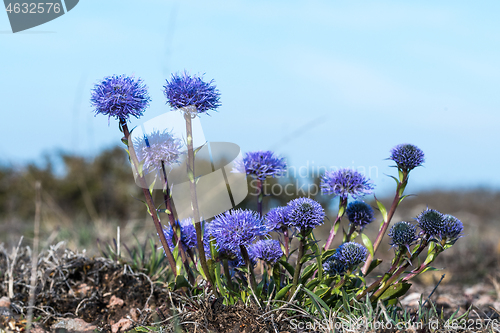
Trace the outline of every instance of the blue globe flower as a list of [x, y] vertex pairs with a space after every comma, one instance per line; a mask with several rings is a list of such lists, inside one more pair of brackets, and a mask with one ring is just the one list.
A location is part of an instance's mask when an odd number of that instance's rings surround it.
[[353, 242], [347, 242], [338, 247], [335, 253], [324, 261], [323, 267], [326, 273], [331, 276], [338, 275], [342, 275], [346, 273], [348, 269], [354, 268], [363, 262], [364, 262], [367, 256], [368, 252], [366, 248], [360, 244]]
[[424, 163], [424, 154], [422, 150], [415, 146], [410, 144], [401, 144], [394, 147], [391, 151], [391, 155], [390, 159], [396, 162], [398, 168], [406, 172], [408, 172]]
[[341, 245], [337, 250], [334, 255], [337, 260], [342, 264], [346, 266], [351, 268], [356, 266], [364, 262], [367, 256], [368, 252], [366, 248], [362, 245], [355, 242], [346, 242]]
[[393, 225], [389, 231], [388, 235], [391, 239], [391, 246], [401, 246], [408, 247], [414, 243], [417, 239], [416, 230], [416, 226], [408, 222], [404, 221], [400, 221]]
[[250, 258], [260, 259], [267, 262], [267, 263], [274, 264], [283, 256], [283, 252], [280, 244], [278, 240], [260, 240], [255, 243], [249, 246], [248, 251]]
[[264, 217], [269, 231], [282, 231], [283, 227], [287, 225], [288, 217], [288, 206], [284, 206], [286, 207], [277, 207], [270, 210]]
[[336, 255], [331, 255], [323, 264], [323, 269], [325, 273], [331, 276], [340, 275], [344, 275], [347, 271], [348, 267], [340, 262], [335, 256]]
[[427, 209], [418, 215], [416, 219], [420, 228], [426, 234], [433, 237], [441, 238], [446, 230], [446, 224], [445, 219], [443, 214], [436, 210], [432, 209]]
[[346, 211], [347, 216], [350, 223], [357, 226], [364, 227], [375, 220], [374, 212], [371, 206], [362, 201], [355, 201], [348, 204]]
[[356, 199], [363, 196], [371, 194], [373, 192], [374, 186], [371, 182], [360, 173], [354, 170], [347, 168], [346, 168], [335, 171], [327, 171], [321, 178], [321, 189], [323, 194], [334, 194], [335, 196], [339, 196], [343, 199], [347, 199], [349, 195], [353, 198]]
[[220, 94], [213, 81], [205, 82], [202, 78], [195, 75], [191, 76], [185, 70], [184, 73], [172, 74], [171, 80], [166, 82], [164, 89], [164, 94], [167, 99], [167, 102], [172, 108], [177, 109], [188, 107], [196, 107], [192, 110], [195, 114], [206, 113], [210, 110], [216, 110], [220, 105]]
[[287, 166], [285, 159], [276, 155], [271, 151], [256, 151], [252, 152], [247, 152], [244, 157], [242, 162], [240, 159], [235, 162], [235, 171], [241, 172], [245, 171], [248, 175], [251, 175], [262, 181], [266, 179], [266, 177], [270, 176], [274, 177], [279, 176], [286, 172]]
[[[191, 219], [185, 219], [180, 222], [176, 220], [176, 225], [180, 227], [181, 237], [181, 243], [184, 249], [191, 249], [197, 247], [197, 239], [195, 227], [192, 223]], [[172, 226], [168, 225], [163, 227], [163, 232], [167, 241], [167, 243], [171, 250], [175, 249], [175, 245], [173, 242], [173, 231]]]
[[314, 228], [319, 225], [323, 224], [325, 216], [325, 213], [323, 208], [319, 203], [312, 199], [308, 198], [299, 198], [292, 200], [287, 204], [288, 208], [288, 219], [286, 222], [288, 226], [292, 226], [297, 228], [301, 230], [305, 230]]
[[451, 215], [444, 215], [444, 219], [445, 225], [444, 230], [442, 234], [442, 237], [446, 237], [450, 242], [454, 243], [460, 236], [463, 230], [463, 225], [461, 221], [455, 217]]
[[151, 100], [148, 94], [147, 89], [143, 82], [140, 78], [136, 79], [123, 75], [118, 76], [109, 76], [104, 78], [100, 83], [95, 85], [91, 93], [91, 104], [95, 109], [96, 116], [98, 114], [108, 115], [108, 119], [112, 117], [119, 119], [129, 120], [130, 116], [138, 118], [143, 115], [145, 109], [148, 107]]
[[264, 236], [269, 232], [263, 221], [255, 211], [238, 209], [228, 211], [215, 217], [213, 221], [209, 225], [209, 229], [210, 235], [214, 237], [218, 247], [218, 251], [228, 251], [232, 253], [238, 253], [240, 250], [240, 246], [248, 247], [257, 237]]
[[166, 167], [167, 166], [178, 162], [181, 154], [182, 143], [180, 139], [174, 137], [171, 133], [166, 130], [162, 131], [155, 131], [143, 138], [135, 138], [133, 142], [134, 148], [140, 163], [143, 163], [144, 169], [150, 172], [158, 170], [162, 170], [162, 161]]

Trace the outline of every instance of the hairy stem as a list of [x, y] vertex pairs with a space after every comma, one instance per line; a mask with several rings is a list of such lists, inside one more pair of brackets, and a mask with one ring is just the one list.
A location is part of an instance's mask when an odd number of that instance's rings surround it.
[[305, 242], [305, 236], [303, 230], [301, 230], [302, 237], [301, 238], [299, 243], [298, 252], [298, 256], [297, 258], [295, 270], [292, 283], [293, 283], [293, 287], [291, 289], [290, 294], [290, 298], [295, 293], [295, 289], [297, 288], [300, 276], [301, 269], [302, 265], [302, 257], [304, 256]]
[[264, 198], [263, 189], [264, 181], [259, 179], [257, 179], [257, 186], [258, 184], [257, 191], [257, 211], [260, 217], [262, 218], [263, 214], [262, 212], [263, 196]]
[[249, 278], [251, 287], [254, 292], [256, 292], [257, 285], [255, 275], [249, 255], [247, 250], [244, 245], [240, 245], [240, 247], [241, 253], [247, 267], [247, 269], [249, 273]]
[[288, 231], [288, 227], [287, 226], [283, 226], [284, 243], [286, 259], [288, 260], [289, 254], [289, 246], [290, 240]]
[[[175, 261], [171, 251], [166, 240], [163, 230], [162, 225], [157, 212], [155, 204], [150, 191], [142, 174], [138, 175], [149, 212], [153, 220], [157, 233], [158, 234], [168, 261], [175, 276], [177, 276], [177, 271]], [[135, 169], [137, 172], [139, 169], [139, 162], [134, 150], [133, 144], [129, 142], [130, 138], [130, 133], [125, 119], [120, 119], [120, 125], [123, 131], [126, 141], [131, 144], [128, 145], [130, 158], [131, 158]]]
[[339, 209], [334, 225], [331, 230], [328, 238], [324, 246], [324, 250], [328, 250], [330, 247], [335, 237], [339, 227], [340, 223], [341, 220], [345, 212], [345, 211], [347, 204], [347, 197], [345, 198], [340, 198], [339, 201]]
[[232, 284], [232, 281], [227, 258], [221, 261], [223, 262], [223, 266], [224, 274], [226, 277], [227, 284], [228, 288], [230, 291], [234, 291]]
[[368, 293], [374, 290], [379, 287], [380, 287], [380, 285], [390, 277], [397, 268], [399, 264], [401, 257], [403, 253], [402, 251], [399, 251], [393, 262], [393, 263], [389, 270], [382, 276], [374, 282], [360, 294], [355, 298], [359, 301], [362, 298]]
[[[374, 255], [380, 245], [395, 212], [400, 202], [403, 195], [404, 187], [405, 189], [408, 179], [408, 173], [403, 171], [403, 180], [398, 183], [395, 196], [390, 208], [387, 214], [387, 219], [383, 222], [373, 246], [374, 252], [373, 250]], [[370, 265], [374, 258], [370, 253], [362, 268], [362, 273], [366, 274]]]
[[194, 275], [189, 265], [184, 248], [178, 238], [177, 234], [177, 230], [181, 227], [176, 225], [175, 220], [173, 208], [171, 200], [170, 189], [168, 184], [167, 175], [164, 163], [162, 160], [162, 170], [165, 181], [163, 195], [164, 193], [164, 200], [166, 208], [168, 212], [169, 221], [173, 232], [173, 240], [174, 244], [179, 244], [179, 250], [183, 264], [187, 273], [189, 282], [194, 285], [195, 279]]
[[188, 151], [188, 156], [187, 171], [190, 182], [191, 202], [192, 202], [193, 216], [197, 238], [197, 243], [201, 266], [204, 273], [216, 297], [218, 296], [217, 290], [213, 282], [212, 275], [208, 267], [202, 239], [202, 230], [199, 213], [196, 189], [194, 154], [192, 130], [192, 120], [191, 115], [185, 111], [184, 116], [186, 123], [186, 135]]
[[424, 238], [420, 244], [418, 248], [412, 255], [409, 261], [405, 264], [399, 267], [386, 282], [382, 284], [382, 287], [377, 290], [371, 297], [371, 301], [375, 301], [396, 281], [399, 277], [410, 265], [410, 263], [414, 261], [420, 254], [428, 244], [428, 239]]

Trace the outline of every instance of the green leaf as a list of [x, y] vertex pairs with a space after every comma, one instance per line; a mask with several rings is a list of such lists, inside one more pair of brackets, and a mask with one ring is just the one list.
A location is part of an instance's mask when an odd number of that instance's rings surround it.
[[305, 283], [314, 273], [317, 269], [318, 268], [317, 264], [313, 264], [306, 267], [303, 272], [301, 278], [302, 284], [306, 284]]
[[322, 260], [323, 262], [332, 255], [336, 252], [336, 249], [330, 249], [322, 253]]
[[363, 233], [361, 235], [362, 241], [365, 246], [368, 250], [372, 258], [374, 257], [374, 252], [373, 245], [371, 241], [368, 236]]
[[265, 271], [261, 281], [257, 286], [256, 295], [259, 299], [261, 297], [263, 290], [264, 287], [267, 283], [267, 272]]
[[275, 297], [275, 300], [281, 300], [293, 286], [293, 284], [291, 283], [287, 285], [278, 292]]
[[326, 303], [313, 292], [306, 288], [303, 288], [304, 291], [310, 296], [313, 303], [321, 314], [324, 319], [328, 319], [327, 318], [324, 311], [322, 310], [325, 309], [329, 314], [330, 310], [330, 309]]
[[[322, 249], [318, 244], [313, 233], [311, 233], [311, 237], [314, 242], [314, 246], [313, 244], [312, 249], [313, 250], [316, 256], [316, 262], [317, 260], [316, 266], [317, 264], [318, 277], [321, 278], [323, 277], [323, 267], [322, 253]], [[304, 282], [301, 283], [305, 283], [305, 280]]]
[[400, 169], [398, 169], [398, 174], [400, 182], [401, 184], [404, 180], [404, 172]]
[[411, 284], [405, 282], [401, 282], [393, 285], [388, 288], [380, 297], [381, 300], [388, 300], [400, 297], [404, 295], [409, 289], [411, 286]]
[[192, 171], [190, 170], [187, 171], [188, 177], [191, 183], [194, 183], [194, 176]]
[[181, 244], [179, 241], [178, 243], [174, 249], [174, 258], [176, 265], [176, 269], [177, 275], [180, 275], [181, 273], [182, 267], [183, 265], [181, 256], [179, 254], [179, 250], [180, 252], [179, 246], [181, 246]]
[[396, 183], [399, 184], [399, 180], [395, 177], [390, 175], [388, 176], [395, 180]]
[[420, 274], [424, 273], [428, 271], [440, 271], [441, 269], [434, 268], [434, 267], [429, 266], [427, 267], [418, 274]]
[[383, 260], [379, 259], [376, 259], [372, 261], [365, 275], [366, 276], [374, 269], [379, 265], [381, 264]]
[[318, 297], [322, 298], [328, 293], [326, 292], [330, 292], [332, 288], [331, 288], [327, 286], [328, 287], [323, 287], [318, 289], [314, 292]]
[[188, 288], [193, 288], [183, 275], [178, 275], [176, 278], [174, 288], [174, 290], [178, 290], [183, 287]]
[[206, 142], [200, 146], [193, 151], [194, 156], [196, 156], [197, 153], [198, 155], [198, 152], [208, 143]]
[[279, 260], [278, 263], [280, 263], [288, 272], [293, 278], [295, 271], [295, 270], [292, 265], [287, 262], [283, 260]]
[[383, 217], [383, 221], [386, 222], [387, 222], [387, 211], [384, 205], [375, 197], [376, 202], [379, 209]]
[[407, 184], [407, 182], [402, 182], [400, 185], [398, 192], [398, 194], [401, 198], [402, 197]]
[[399, 200], [398, 205], [406, 198], [410, 196], [414, 196], [411, 194], [406, 195], [402, 196]]
[[322, 282], [322, 278], [321, 280], [318, 276], [307, 283], [306, 288], [312, 290]]
[[217, 286], [221, 294], [225, 299], [227, 295], [226, 289], [223, 284], [221, 278], [221, 274], [220, 265], [216, 263], [215, 266], [215, 277]]

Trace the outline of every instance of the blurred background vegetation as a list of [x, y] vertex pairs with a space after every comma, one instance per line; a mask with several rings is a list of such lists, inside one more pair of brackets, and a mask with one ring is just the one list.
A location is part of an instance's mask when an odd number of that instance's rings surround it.
[[[108, 244], [116, 237], [118, 225], [122, 244], [135, 244], [137, 239], [142, 242], [151, 237], [156, 238], [156, 231], [143, 203], [141, 189], [135, 185], [126, 153], [121, 147], [115, 147], [104, 151], [93, 159], [61, 153], [46, 158], [44, 165], [31, 164], [20, 167], [0, 165], [0, 241], [10, 247], [15, 246], [23, 234], [25, 246], [32, 244], [35, 209], [35, 181], [42, 181], [41, 227], [40, 231], [42, 247], [60, 241], [66, 241], [71, 249], [86, 250], [90, 256], [100, 254], [99, 245]], [[464, 237], [452, 248], [439, 257], [434, 266], [445, 270], [448, 281], [470, 283], [489, 274], [498, 267], [500, 250], [500, 193], [482, 189], [470, 189], [457, 191], [435, 191], [423, 192], [405, 199], [392, 220], [393, 223], [402, 220], [410, 221], [427, 207], [458, 217], [464, 224]], [[274, 184], [290, 184], [287, 189], [292, 195], [270, 196], [264, 200], [264, 212], [278, 205], [285, 205], [288, 201], [302, 195], [297, 189], [297, 184], [319, 184], [319, 179], [310, 177], [309, 179], [275, 178], [267, 179], [268, 189]], [[319, 194], [310, 196], [322, 204], [330, 218], [317, 232], [317, 238], [325, 240], [339, 204], [329, 196]], [[381, 215], [377, 213], [377, 220], [366, 228], [366, 233], [373, 239], [377, 233]], [[256, 209], [255, 196], [250, 195], [237, 207]], [[378, 253], [380, 257], [388, 259], [392, 256], [386, 240]], [[423, 278], [425, 283], [432, 283], [443, 271], [432, 274], [427, 272]], [[380, 198], [387, 207], [392, 201], [392, 196]], [[55, 171], [60, 169], [54, 161], [62, 161], [63, 172]], [[366, 198], [367, 202], [376, 207], [372, 198]], [[157, 204], [161, 203], [161, 193], [157, 193], [158, 197]], [[347, 225], [344, 218], [343, 226]], [[335, 242], [340, 242], [339, 236]]]

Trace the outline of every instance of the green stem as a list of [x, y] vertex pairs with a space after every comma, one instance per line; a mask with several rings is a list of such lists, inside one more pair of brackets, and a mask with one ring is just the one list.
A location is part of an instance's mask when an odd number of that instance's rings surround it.
[[288, 231], [288, 227], [287, 226], [283, 226], [283, 227], [284, 243], [285, 250], [286, 260], [288, 260], [289, 254], [289, 246], [290, 240]]
[[335, 237], [340, 224], [340, 222], [345, 212], [345, 211], [347, 204], [347, 198], [340, 198], [339, 201], [339, 209], [334, 225], [331, 230], [328, 238], [325, 244], [324, 249], [324, 250], [328, 250], [330, 247]]
[[353, 233], [356, 231], [356, 227], [355, 225], [351, 223], [349, 227], [349, 230], [346, 236], [346, 238], [345, 242], [349, 242], [351, 238]]
[[371, 301], [374, 301], [378, 299], [399, 277], [410, 265], [410, 263], [414, 261], [420, 254], [428, 244], [428, 239], [424, 238], [420, 244], [418, 248], [412, 255], [409, 261], [405, 264], [397, 269], [395, 273], [385, 282], [381, 288], [380, 288], [370, 297]]
[[249, 273], [249, 277], [251, 288], [255, 293], [257, 289], [257, 285], [255, 276], [251, 261], [249, 257], [247, 249], [242, 245], [240, 245], [240, 247], [241, 253], [247, 267], [247, 269]]
[[170, 189], [168, 184], [167, 175], [164, 163], [162, 160], [162, 170], [165, 181], [163, 195], [164, 193], [164, 200], [166, 208], [168, 212], [169, 221], [173, 232], [173, 238], [174, 244], [179, 244], [179, 250], [183, 264], [187, 273], [189, 282], [193, 285], [195, 281], [195, 278], [187, 260], [186, 254], [182, 245], [178, 238], [177, 233], [177, 229], [179, 229], [175, 222], [174, 213], [172, 204], [171, 199]]
[[259, 179], [257, 179], [257, 186], [258, 184], [257, 191], [257, 211], [260, 217], [262, 218], [263, 214], [262, 212], [263, 208], [262, 207], [264, 194], [263, 193], [263, 181]]
[[223, 263], [223, 266], [224, 274], [226, 277], [228, 289], [231, 291], [234, 291], [232, 284], [232, 281], [227, 258], [222, 260]]
[[[139, 179], [141, 183], [141, 187], [146, 200], [146, 203], [158, 234], [168, 261], [175, 276], [177, 276], [176, 264], [172, 253], [169, 247], [164, 234], [163, 231], [162, 225], [160, 220], [151, 194], [144, 178], [142, 174], [138, 174]], [[133, 145], [130, 141], [130, 133], [125, 119], [120, 119], [120, 125], [123, 131], [126, 141], [130, 144], [128, 145], [129, 151], [129, 155], [132, 160], [135, 169], [138, 173], [139, 162], [134, 150]]]
[[388, 271], [382, 276], [374, 282], [360, 294], [355, 297], [358, 301], [362, 298], [368, 293], [374, 290], [379, 287], [385, 281], [390, 277], [397, 268], [399, 265], [403, 252], [400, 250], [394, 260], [392, 265]]
[[299, 243], [298, 252], [298, 256], [297, 258], [295, 270], [292, 283], [293, 283], [293, 285], [290, 292], [290, 297], [292, 297], [298, 285], [302, 264], [302, 257], [304, 256], [305, 244], [305, 239], [304, 230], [301, 230], [301, 236], [302, 236]]
[[197, 243], [201, 266], [210, 285], [216, 297], [218, 297], [218, 293], [213, 281], [211, 272], [209, 270], [204, 249], [202, 235], [202, 230], [199, 213], [196, 189], [194, 154], [192, 130], [192, 120], [191, 115], [187, 112], [184, 113], [184, 118], [186, 122], [186, 132], [188, 152], [188, 156], [187, 171], [190, 182], [191, 202], [192, 202], [193, 216], [197, 238]]
[[[387, 219], [383, 223], [380, 229], [376, 239], [373, 245], [373, 253], [375, 254], [380, 245], [394, 214], [399, 204], [408, 180], [408, 173], [403, 171], [403, 177], [402, 181], [398, 182], [395, 196], [389, 211], [387, 215]], [[370, 253], [362, 268], [362, 272], [365, 276], [369, 267], [374, 258]]]

